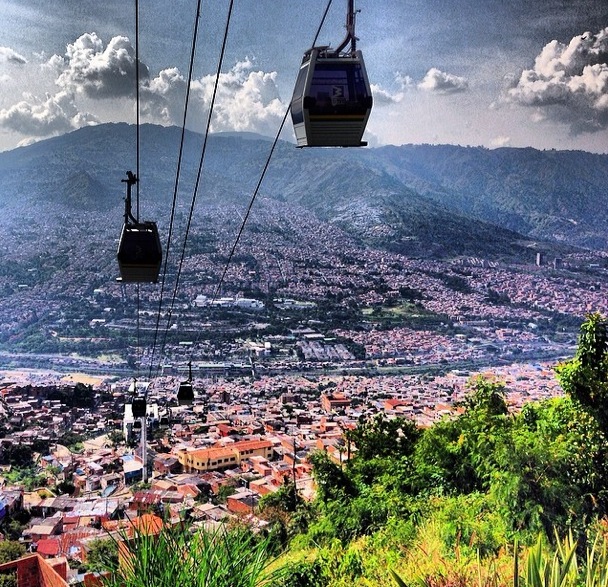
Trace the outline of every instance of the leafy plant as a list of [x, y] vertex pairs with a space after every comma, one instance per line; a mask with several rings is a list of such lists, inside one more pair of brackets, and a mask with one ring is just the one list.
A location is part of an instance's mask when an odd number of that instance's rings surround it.
[[[537, 543], [528, 549], [523, 571], [520, 576], [516, 573], [515, 583], [520, 587], [576, 587], [578, 576], [576, 549], [576, 543], [570, 534], [562, 543], [558, 543], [553, 553], [547, 553], [542, 536], [538, 537]], [[514, 556], [517, 557], [517, 551]]]
[[157, 534], [139, 530], [131, 539], [124, 536], [119, 545], [119, 570], [106, 579], [104, 584], [108, 587], [258, 587], [271, 584], [283, 574], [281, 567], [270, 571], [269, 537], [259, 538], [246, 528], [236, 527], [230, 529], [220, 526], [214, 530], [200, 530], [192, 534], [182, 525], [175, 528], [165, 528]]

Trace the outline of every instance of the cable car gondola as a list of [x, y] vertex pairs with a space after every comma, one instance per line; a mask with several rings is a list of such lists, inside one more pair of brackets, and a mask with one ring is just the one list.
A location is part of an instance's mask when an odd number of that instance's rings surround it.
[[194, 391], [192, 383], [192, 375], [191, 362], [188, 363], [189, 372], [189, 376], [187, 380], [181, 382], [178, 389], [177, 396], [178, 405], [182, 406], [187, 405], [192, 405], [194, 398]]
[[125, 221], [121, 233], [117, 255], [121, 282], [157, 282], [162, 260], [162, 249], [156, 223], [151, 221], [140, 222], [133, 217], [131, 210], [131, 188], [138, 180], [130, 170], [127, 174], [127, 180], [121, 180], [127, 184], [127, 195], [125, 199]]
[[146, 398], [142, 396], [138, 396], [133, 398], [132, 403], [132, 413], [134, 418], [144, 418], [147, 414], [147, 405]]
[[[306, 52], [303, 58], [291, 103], [291, 114], [298, 147], [327, 146], [357, 147], [366, 145], [362, 138], [372, 108], [373, 100], [362, 53], [356, 49], [354, 0], [348, 0], [347, 23], [347, 36], [336, 50], [332, 50], [328, 47], [314, 47]], [[341, 52], [350, 42], [350, 49], [345, 53]]]

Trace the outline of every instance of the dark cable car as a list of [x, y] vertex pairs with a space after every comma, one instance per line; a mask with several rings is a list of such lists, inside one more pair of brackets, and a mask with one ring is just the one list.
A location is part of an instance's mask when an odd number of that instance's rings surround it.
[[147, 409], [146, 400], [142, 395], [138, 397], [134, 397], [132, 401], [132, 413], [134, 418], [141, 418], [146, 417], [147, 413]]
[[132, 172], [128, 171], [126, 180], [121, 180], [127, 184], [127, 194], [125, 200], [125, 219], [120, 238], [117, 256], [120, 274], [120, 280], [124, 282], [157, 282], [162, 260], [162, 249], [156, 223], [151, 221], [140, 222], [132, 215], [131, 206], [131, 187], [139, 180]]
[[[354, 0], [348, 0], [347, 23], [347, 36], [336, 50], [332, 50], [328, 47], [314, 47], [306, 52], [303, 58], [291, 103], [291, 114], [298, 147], [327, 146], [357, 147], [366, 145], [362, 138], [372, 108], [373, 100], [361, 51], [356, 49]], [[346, 52], [342, 51], [350, 42], [350, 49]]]
[[192, 377], [191, 360], [188, 364], [189, 372], [189, 376], [187, 380], [181, 382], [178, 389], [177, 396], [178, 405], [182, 406], [187, 405], [192, 405], [194, 398], [194, 391], [192, 383]]

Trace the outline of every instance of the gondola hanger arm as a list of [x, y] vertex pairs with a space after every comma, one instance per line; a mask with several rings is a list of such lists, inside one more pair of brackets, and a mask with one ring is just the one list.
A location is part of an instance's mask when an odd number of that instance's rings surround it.
[[339, 46], [336, 48], [335, 53], [337, 57], [350, 42], [350, 47], [349, 54], [354, 54], [356, 50], [356, 44], [357, 38], [355, 34], [355, 29], [356, 13], [360, 12], [354, 8], [354, 0], [347, 0], [346, 29], [346, 36]]
[[127, 184], [126, 188], [125, 207], [124, 219], [125, 225], [129, 225], [131, 223], [138, 224], [138, 219], [133, 216], [132, 211], [132, 186], [137, 184], [138, 180], [137, 176], [130, 171], [126, 171], [127, 178], [120, 181]]

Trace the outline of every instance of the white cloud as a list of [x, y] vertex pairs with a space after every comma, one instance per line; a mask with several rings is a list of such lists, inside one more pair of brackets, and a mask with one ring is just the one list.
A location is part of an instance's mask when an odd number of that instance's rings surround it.
[[[57, 84], [64, 90], [76, 93], [83, 93], [88, 97], [96, 99], [111, 98], [135, 95], [135, 80], [136, 74], [135, 52], [128, 38], [121, 36], [113, 37], [105, 48], [101, 39], [94, 33], [87, 33], [80, 36], [74, 43], [67, 46], [65, 58], [65, 68], [56, 80]], [[145, 80], [150, 76], [147, 67], [140, 62], [140, 80]]]
[[0, 62], [3, 62], [20, 65], [23, 65], [27, 63], [27, 59], [23, 56], [16, 52], [12, 49], [4, 46], [0, 46]]
[[537, 108], [536, 116], [549, 118], [567, 123], [574, 133], [597, 131], [608, 127], [608, 27], [596, 34], [586, 33], [575, 37], [566, 45], [555, 40], [546, 45], [536, 59], [533, 68], [524, 70], [518, 80], [506, 93], [506, 100], [513, 103]]
[[[81, 35], [74, 43], [67, 45], [65, 56], [53, 55], [47, 59], [44, 53], [38, 54], [38, 75], [51, 75], [55, 85], [61, 89], [54, 94], [46, 94], [42, 98], [27, 93], [21, 101], [0, 111], [0, 126], [22, 134], [37, 137], [51, 136], [76, 129], [86, 125], [98, 123], [98, 118], [90, 113], [81, 111], [79, 106], [80, 98], [86, 98], [90, 101], [105, 100], [131, 96], [135, 95], [135, 52], [128, 39], [121, 36], [113, 37], [105, 47], [101, 39], [94, 32]], [[140, 79], [147, 81], [149, 74], [147, 67], [140, 63]]]
[[375, 84], [371, 84], [372, 94], [375, 106], [390, 105], [398, 103], [402, 101], [404, 94], [401, 92], [392, 93], [388, 90], [386, 90], [380, 86]]
[[452, 94], [466, 91], [468, 88], [468, 81], [463, 77], [444, 72], [436, 68], [430, 68], [423, 79], [418, 85], [419, 89], [439, 94]]
[[[285, 113], [286, 106], [280, 99], [276, 83], [277, 72], [254, 71], [252, 62], [247, 59], [235, 64], [231, 70], [220, 74], [211, 127], [212, 131], [242, 131], [259, 132], [265, 134], [275, 134]], [[215, 75], [209, 75], [193, 82], [192, 88], [206, 108], [209, 107], [215, 82]]]
[[66, 68], [66, 60], [62, 57], [55, 54], [48, 59], [42, 54], [38, 57], [42, 63], [42, 68], [54, 72], [58, 75]]
[[[280, 99], [276, 83], [277, 72], [255, 71], [252, 60], [246, 59], [236, 63], [228, 72], [220, 73], [211, 125], [211, 131], [246, 131], [274, 135], [285, 113], [286, 106]], [[186, 88], [186, 80], [177, 68], [162, 70], [158, 76], [146, 83], [142, 89], [143, 112], [151, 121], [166, 124], [181, 124], [183, 113], [183, 104]], [[216, 76], [208, 75], [192, 81], [191, 85], [189, 113], [204, 111], [204, 116], [197, 115], [192, 117], [198, 121], [197, 130], [201, 130], [211, 103]]]
[[[118, 99], [135, 95], [135, 52], [126, 37], [114, 37], [107, 45], [94, 33], [85, 33], [67, 47], [65, 56], [53, 55], [48, 59], [41, 53], [37, 58], [42, 69], [53, 76], [54, 82], [60, 89], [55, 95], [47, 94], [41, 99], [29, 94], [21, 101], [0, 112], [0, 126], [24, 134], [38, 137], [56, 134], [99, 121], [91, 114], [80, 112], [79, 107], [84, 103], [93, 109], [96, 102], [107, 101], [118, 104]], [[281, 101], [276, 83], [277, 73], [256, 70], [251, 59], [238, 61], [229, 71], [220, 74], [211, 127], [212, 131], [248, 131], [271, 135], [275, 134], [285, 113], [286, 105]], [[140, 82], [141, 112], [146, 121], [164, 124], [181, 124], [182, 120], [187, 81], [177, 68], [168, 68], [161, 71], [152, 79], [145, 64], [140, 64]], [[190, 121], [197, 131], [203, 129], [213, 93], [215, 75], [209, 75], [192, 81], [189, 110], [192, 114]]]
[[498, 136], [491, 139], [489, 144], [491, 148], [496, 148], [507, 147], [511, 146], [511, 138], [507, 136]]
[[89, 124], [96, 124], [96, 119], [91, 115], [79, 112], [74, 102], [73, 96], [66, 92], [60, 92], [54, 95], [46, 95], [45, 99], [40, 100], [30, 95], [24, 96], [24, 100], [6, 109], [0, 110], [0, 126], [29, 136], [50, 136], [73, 130]]
[[187, 82], [177, 68], [170, 68], [160, 71], [158, 76], [150, 80], [141, 90], [142, 114], [148, 117], [151, 121], [163, 124], [181, 124], [182, 119]]
[[403, 101], [406, 91], [410, 89], [414, 86], [413, 80], [409, 76], [399, 73], [395, 73], [395, 82], [399, 85], [399, 90], [395, 92], [392, 92], [376, 84], [371, 84], [372, 93], [374, 100], [374, 104], [377, 106], [397, 104]]

